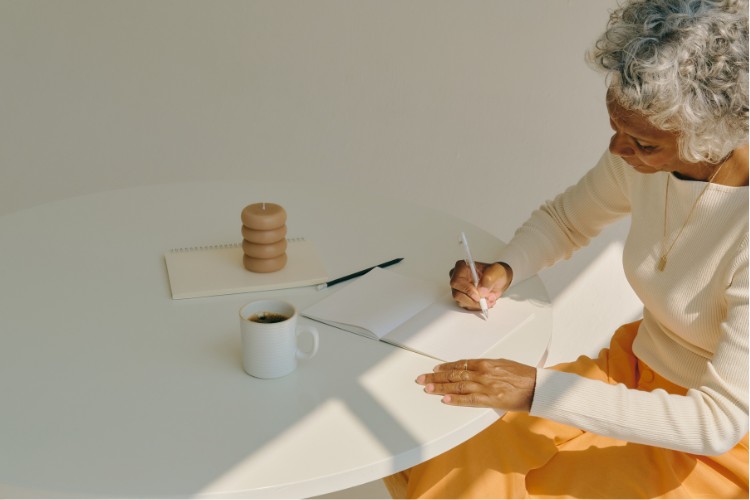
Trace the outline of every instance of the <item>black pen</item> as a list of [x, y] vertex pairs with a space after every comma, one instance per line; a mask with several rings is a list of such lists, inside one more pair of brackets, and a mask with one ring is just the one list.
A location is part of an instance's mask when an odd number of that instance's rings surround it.
[[358, 277], [363, 275], [367, 273], [376, 267], [384, 268], [401, 262], [404, 258], [398, 258], [387, 262], [347, 275], [317, 286], [317, 290], [321, 290], [333, 285]]

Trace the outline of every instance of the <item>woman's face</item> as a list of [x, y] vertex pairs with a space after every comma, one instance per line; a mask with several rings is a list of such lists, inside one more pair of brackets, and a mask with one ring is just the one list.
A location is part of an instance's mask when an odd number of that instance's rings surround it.
[[609, 149], [612, 154], [622, 157], [624, 161], [630, 165], [639, 172], [648, 174], [661, 171], [670, 172], [675, 172], [694, 179], [704, 179], [707, 171], [706, 165], [701, 163], [690, 163], [683, 160], [679, 157], [677, 140], [679, 135], [674, 132], [661, 130], [653, 126], [644, 115], [638, 112], [625, 109], [608, 94], [607, 99], [607, 107], [610, 119], [610, 124], [615, 133], [610, 140]]

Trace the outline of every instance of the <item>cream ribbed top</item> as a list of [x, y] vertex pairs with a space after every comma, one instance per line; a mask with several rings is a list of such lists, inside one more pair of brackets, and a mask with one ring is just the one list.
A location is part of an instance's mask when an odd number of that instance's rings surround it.
[[[532, 214], [498, 257], [514, 269], [514, 282], [518, 282], [574, 252], [610, 222], [631, 213], [631, 226], [622, 255], [626, 278], [644, 305], [643, 319], [634, 344], [634, 353], [664, 378], [689, 389], [686, 396], [671, 395], [662, 390], [646, 392], [586, 379], [576, 375], [544, 369], [537, 370], [537, 383], [531, 413], [595, 433], [634, 442], [704, 455], [720, 454], [732, 448], [748, 431], [748, 188], [710, 184], [669, 255], [668, 263], [663, 273], [656, 270], [662, 247], [667, 173], [640, 174], [621, 159], [606, 152], [597, 165], [576, 184]], [[669, 181], [667, 245], [675, 238], [705, 183], [672, 177]]]

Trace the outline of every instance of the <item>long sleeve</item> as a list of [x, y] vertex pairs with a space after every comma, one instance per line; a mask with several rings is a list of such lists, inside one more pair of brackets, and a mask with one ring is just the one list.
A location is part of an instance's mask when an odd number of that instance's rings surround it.
[[647, 392], [587, 379], [579, 376], [547, 369], [538, 369], [536, 390], [531, 413], [592, 432], [631, 442], [672, 449], [700, 455], [719, 455], [731, 449], [748, 431], [748, 268], [746, 257], [726, 292], [727, 316], [720, 326], [721, 334], [716, 351], [710, 360], [706, 360], [698, 383], [683, 396], [669, 394], [662, 390]]
[[[688, 389], [685, 396], [668, 394], [662, 390], [647, 392], [595, 381], [549, 369], [539, 369], [531, 414], [627, 441], [712, 456], [728, 450], [748, 432], [748, 188], [710, 184], [699, 200], [706, 183], [678, 179], [666, 173], [640, 174], [633, 171], [621, 159], [606, 155], [582, 181], [536, 213], [511, 241], [506, 255], [520, 269], [523, 277], [567, 255], [586, 242], [607, 222], [629, 210], [632, 224], [623, 250], [623, 265], [627, 279], [644, 305], [643, 318], [633, 345], [635, 355], [665, 379]], [[660, 272], [656, 266], [666, 243], [676, 239], [666, 268]], [[672, 190], [665, 194], [668, 179]]]
[[552, 200], [545, 203], [518, 229], [509, 243], [501, 251], [497, 260], [507, 262], [514, 271], [514, 282], [522, 281], [560, 260], [569, 258], [576, 250], [586, 245], [607, 225], [628, 214], [630, 210], [630, 174], [625, 165], [618, 161], [607, 151], [595, 166], [580, 181]]

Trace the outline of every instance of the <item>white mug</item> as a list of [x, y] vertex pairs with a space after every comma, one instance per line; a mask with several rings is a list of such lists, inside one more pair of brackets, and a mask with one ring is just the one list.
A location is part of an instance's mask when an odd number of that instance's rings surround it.
[[[267, 379], [285, 376], [296, 369], [298, 359], [310, 359], [317, 353], [319, 342], [318, 330], [312, 326], [297, 327], [298, 313], [293, 305], [281, 300], [268, 299], [251, 302], [243, 306], [239, 311], [242, 345], [243, 367], [248, 374], [258, 378]], [[304, 333], [310, 334], [312, 338], [312, 348], [306, 352], [298, 348], [298, 336]]]

